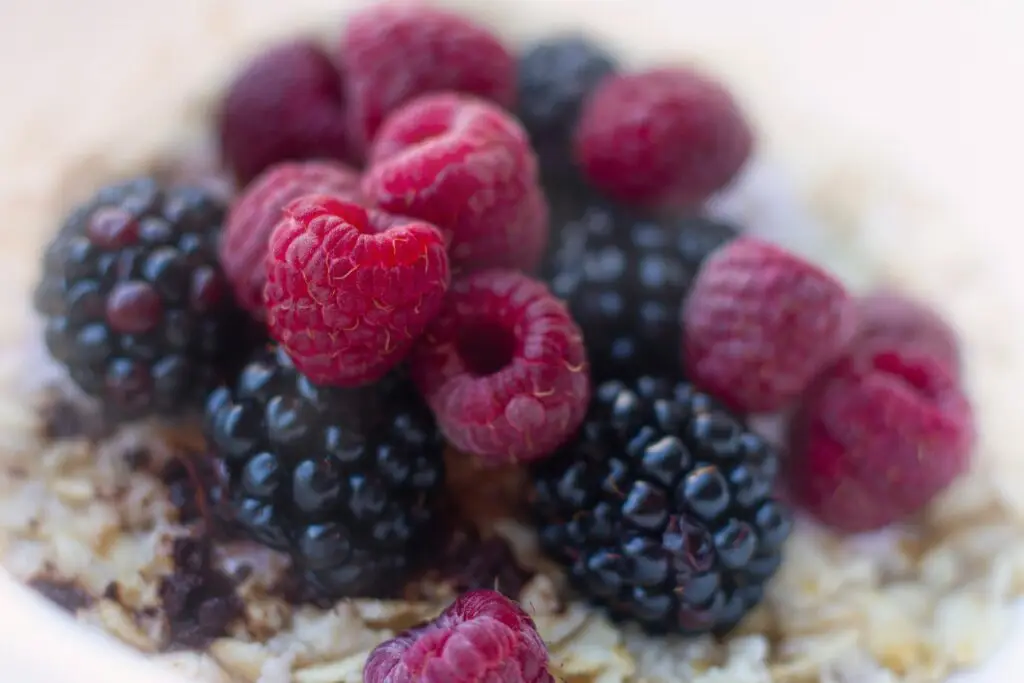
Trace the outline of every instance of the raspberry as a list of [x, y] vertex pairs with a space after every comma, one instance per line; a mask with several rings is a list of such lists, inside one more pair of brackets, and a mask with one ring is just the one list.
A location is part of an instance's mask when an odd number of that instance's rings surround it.
[[713, 253], [701, 269], [683, 306], [684, 364], [691, 378], [701, 387], [733, 407], [746, 412], [772, 412], [785, 407], [805, 390], [817, 372], [833, 358], [846, 340], [850, 308], [844, 287], [824, 271], [775, 245], [754, 238], [742, 236]]
[[955, 376], [959, 376], [961, 361], [957, 335], [947, 322], [936, 313], [922, 304], [899, 295], [888, 293], [877, 293], [857, 299], [856, 306], [858, 327], [854, 344], [874, 343], [883, 348], [898, 348], [928, 354], [940, 362]]
[[454, 447], [496, 465], [539, 459], [548, 455], [574, 433], [584, 417], [590, 393], [588, 366], [580, 331], [562, 302], [553, 296], [543, 284], [517, 271], [493, 270], [476, 273], [454, 283], [443, 308], [410, 355], [410, 372], [435, 414], [443, 434]]
[[503, 267], [531, 270], [538, 266], [545, 250], [548, 233], [548, 208], [537, 179], [537, 165], [524, 130], [511, 116], [484, 100], [448, 93], [423, 96], [396, 112], [382, 127], [371, 152], [371, 166], [364, 178], [363, 192], [384, 211], [420, 218], [448, 232], [451, 240], [449, 250], [453, 268], [464, 270]]
[[291, 203], [284, 210], [285, 216], [272, 233], [269, 246], [265, 295], [270, 331], [291, 357], [297, 369], [315, 383], [344, 386], [361, 385], [381, 378], [405, 357], [413, 342], [439, 310], [449, 282], [449, 268], [442, 235], [430, 225], [416, 222], [395, 225], [396, 220], [329, 196], [306, 196]]
[[499, 593], [491, 590], [476, 590], [462, 595], [433, 621], [405, 632], [375, 648], [370, 654], [364, 668], [363, 679], [366, 683], [421, 683], [445, 681], [451, 683], [554, 683], [555, 679], [548, 669], [548, 653], [532, 619], [521, 607]]
[[873, 530], [901, 520], [921, 509], [968, 467], [975, 434], [971, 407], [950, 370], [938, 359], [895, 346], [888, 349], [869, 339], [866, 344], [854, 345], [817, 379], [790, 426], [791, 452], [788, 475], [792, 498], [824, 523], [849, 533]]
[[489, 30], [453, 13], [420, 4], [392, 4], [373, 6], [350, 17], [342, 36], [341, 57], [347, 72], [348, 123], [352, 142], [362, 154], [367, 151], [384, 119], [403, 104], [422, 94], [441, 91], [454, 91], [478, 96], [508, 107], [515, 98], [516, 64], [508, 50]]
[[250, 311], [258, 319], [265, 317], [263, 305], [263, 292], [266, 281], [265, 262], [270, 235], [282, 216], [283, 208], [292, 201], [304, 195], [325, 194], [361, 203], [358, 187], [360, 180], [357, 172], [339, 162], [283, 162], [269, 168], [252, 182], [231, 208], [220, 247], [220, 259], [241, 306]]
[[228, 88], [219, 113], [219, 132], [222, 155], [241, 183], [245, 184], [269, 166], [282, 161], [315, 158], [345, 159], [349, 156], [341, 75], [329, 55], [315, 43], [300, 40], [279, 45], [259, 55], [238, 73]]
[[733, 97], [722, 86], [696, 71], [684, 67], [613, 76], [603, 81], [585, 103], [575, 137], [575, 154], [584, 174], [595, 187], [624, 202], [639, 204], [697, 204], [730, 182], [752, 153], [753, 134]]

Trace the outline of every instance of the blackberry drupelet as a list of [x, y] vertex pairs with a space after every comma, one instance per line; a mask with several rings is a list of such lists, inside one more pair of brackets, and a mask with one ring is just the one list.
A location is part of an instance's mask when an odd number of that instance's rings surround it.
[[431, 414], [404, 378], [389, 377], [375, 385], [347, 389], [316, 386], [298, 372], [282, 349], [261, 349], [243, 369], [235, 386], [217, 388], [207, 400], [206, 430], [224, 482], [219, 508], [242, 533], [267, 546], [290, 554], [306, 585], [326, 597], [390, 597], [404, 585], [433, 526], [444, 481], [442, 443]]
[[747, 430], [739, 420], [689, 384], [645, 376], [629, 383], [610, 381], [599, 386], [586, 421], [575, 440], [533, 470], [534, 488], [533, 504], [543, 549], [566, 567], [572, 583], [589, 599], [606, 607], [614, 618], [636, 621], [651, 632], [692, 634], [729, 631], [763, 596], [765, 584], [780, 566], [782, 546], [792, 526], [788, 511], [770, 496], [779, 466], [778, 455], [762, 438]]
[[221, 379], [241, 347], [250, 340], [252, 329], [234, 303], [217, 261], [217, 243], [225, 214], [224, 202], [212, 190], [188, 186], [163, 187], [154, 179], [140, 178], [108, 186], [70, 214], [46, 250], [34, 304], [45, 320], [45, 343], [54, 359], [65, 365], [71, 378], [85, 393], [97, 398], [112, 421], [129, 420], [157, 414], [171, 417], [202, 408], [204, 397]]
[[740, 234], [737, 228], [696, 215], [661, 220], [638, 215], [610, 205], [592, 202], [553, 234], [554, 247], [547, 262], [546, 274], [554, 294], [565, 300], [583, 332], [595, 384], [607, 378], [637, 377], [643, 374], [682, 377], [680, 358], [681, 336], [680, 307], [703, 261], [711, 252]]
[[608, 51], [581, 35], [567, 34], [546, 39], [535, 44], [520, 56], [518, 64], [518, 101], [517, 114], [528, 132], [540, 158], [543, 175], [547, 183], [556, 183], [574, 177], [571, 148], [571, 138], [584, 100], [600, 81], [617, 70], [617, 61]]

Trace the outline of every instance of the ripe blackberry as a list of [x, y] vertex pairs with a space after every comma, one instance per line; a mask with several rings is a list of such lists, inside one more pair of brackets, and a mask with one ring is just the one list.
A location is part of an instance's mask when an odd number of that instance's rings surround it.
[[680, 377], [680, 307], [703, 261], [714, 250], [738, 235], [737, 228], [702, 217], [690, 216], [661, 220], [629, 213], [618, 207], [592, 202], [553, 234], [556, 244], [548, 260], [547, 273], [553, 293], [565, 300], [583, 332], [594, 379], [634, 377], [647, 373]]
[[427, 531], [435, 520], [435, 502], [443, 484], [442, 443], [431, 414], [403, 378], [389, 377], [374, 385], [348, 389], [316, 386], [296, 371], [290, 359], [280, 349], [262, 349], [246, 364], [235, 386], [216, 389], [207, 400], [206, 431], [225, 482], [221, 507], [231, 522], [256, 541], [290, 555], [307, 586], [329, 597], [367, 596], [386, 597], [401, 589], [414, 565]]
[[788, 511], [770, 496], [779, 466], [778, 455], [762, 438], [748, 431], [740, 421], [690, 384], [645, 377], [629, 383], [609, 381], [599, 387], [585, 423], [574, 441], [534, 469], [534, 505], [543, 549], [566, 566], [571, 582], [591, 600], [606, 607], [615, 618], [637, 621], [651, 632], [692, 634], [729, 631], [762, 598], [765, 584], [780, 565], [782, 546], [792, 527]]
[[92, 199], [72, 212], [44, 253], [42, 276], [35, 293], [35, 308], [45, 317], [45, 342], [53, 358], [66, 366], [71, 379], [86, 393], [98, 399], [112, 420], [128, 420], [155, 414], [170, 415], [201, 409], [205, 394], [219, 382], [252, 329], [234, 303], [217, 261], [217, 243], [225, 214], [223, 200], [211, 190], [196, 186], [162, 187], [155, 179], [139, 178], [103, 188]]

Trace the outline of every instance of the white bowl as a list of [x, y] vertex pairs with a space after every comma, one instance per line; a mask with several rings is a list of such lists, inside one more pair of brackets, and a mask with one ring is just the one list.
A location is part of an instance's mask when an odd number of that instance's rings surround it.
[[[803, 0], [692, 2], [684, 0], [496, 0], [485, 5], [507, 35], [517, 38], [565, 27], [590, 29], [639, 63], [679, 58], [699, 60], [729, 79], [761, 129], [764, 157], [789, 176], [749, 181], [785, 188], [809, 208], [820, 235], [782, 215], [789, 234], [773, 223], [760, 226], [801, 249], [837, 263], [857, 283], [881, 275], [939, 306], [964, 332], [973, 391], [981, 416], [986, 467], [999, 467], [999, 492], [1017, 511], [1024, 506], [1024, 468], [1014, 449], [1024, 441], [1017, 393], [1024, 384], [1024, 286], [1013, 228], [1019, 229], [1019, 160], [1024, 157], [1024, 102], [1017, 92], [1024, 62], [1018, 27], [1024, 24], [1024, 6], [1012, 3], [965, 4], [949, 0], [814, 2]], [[32, 344], [27, 292], [54, 199], [74, 196], [93, 183], [82, 171], [99, 165], [105, 172], [134, 166], [202, 120], [190, 99], [207, 93], [261, 40], [303, 26], [337, 23], [339, 8], [363, 4], [341, 0], [208, 0], [171, 3], [163, 0], [48, 0], [4, 3], [0, 13], [0, 82], [5, 84], [0, 116], [0, 208], [0, 271], [8, 301], [2, 314], [3, 384], [0, 404], [17, 402], [26, 344]], [[0, 654], [4, 681], [169, 681], [138, 656], [73, 624], [51, 607], [0, 576]], [[1013, 645], [963, 681], [970, 683], [1010, 680], [1014, 666]], [[445, 2], [481, 14], [480, 2]], [[1024, 646], [1024, 618], [1011, 639]]]

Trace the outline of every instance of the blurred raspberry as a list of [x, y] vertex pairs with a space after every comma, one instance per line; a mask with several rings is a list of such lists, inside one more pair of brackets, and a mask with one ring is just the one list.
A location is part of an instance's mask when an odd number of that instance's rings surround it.
[[374, 382], [402, 361], [418, 336], [439, 310], [449, 282], [448, 262], [442, 235], [432, 226], [417, 221], [395, 226], [394, 221], [350, 202], [327, 196], [305, 196], [289, 204], [270, 239], [267, 263], [266, 306], [271, 333], [283, 346], [299, 371], [316, 384], [350, 386]]
[[703, 265], [682, 308], [684, 366], [693, 381], [720, 400], [743, 412], [772, 412], [785, 408], [805, 390], [815, 375], [837, 354], [850, 335], [851, 308], [845, 289], [826, 272], [779, 247], [755, 238], [742, 236], [713, 252]]
[[958, 337], [952, 327], [935, 312], [922, 304], [897, 294], [887, 293], [877, 293], [857, 299], [856, 306], [858, 327], [854, 344], [860, 346], [870, 343], [884, 349], [904, 349], [919, 354], [927, 354], [943, 364], [955, 376], [960, 375], [961, 359]]
[[722, 85], [691, 69], [674, 68], [611, 76], [603, 81], [585, 103], [575, 137], [575, 154], [584, 174], [594, 186], [620, 201], [637, 204], [697, 204], [725, 186], [735, 177], [750, 155], [753, 147], [753, 133], [733, 97]]
[[564, 305], [542, 284], [517, 271], [489, 269], [454, 282], [442, 310], [415, 347], [409, 359], [411, 374], [434, 412], [442, 432], [455, 449], [478, 456], [482, 462], [497, 465], [540, 459], [549, 455], [575, 432], [583, 419], [590, 396], [589, 370], [580, 332]]
[[245, 184], [269, 166], [282, 161], [316, 158], [325, 159], [347, 159], [349, 155], [341, 75], [329, 56], [315, 43], [301, 40], [275, 46], [255, 57], [235, 77], [228, 87], [220, 108], [218, 123], [222, 156], [241, 184]]
[[362, 182], [365, 195], [384, 211], [419, 218], [439, 227], [450, 237], [449, 252], [453, 268], [459, 272], [503, 266], [531, 271], [541, 262], [548, 235], [548, 205], [539, 184], [536, 161], [523, 129], [510, 115], [484, 100], [444, 92], [418, 98], [391, 116], [382, 127], [371, 151], [371, 164]]
[[364, 668], [363, 679], [366, 683], [555, 683], [555, 679], [548, 669], [548, 653], [532, 619], [519, 605], [497, 592], [488, 590], [477, 590], [462, 595], [434, 621], [408, 631], [380, 645], [371, 652]]
[[509, 51], [489, 30], [453, 13], [422, 4], [381, 3], [356, 13], [349, 20], [342, 36], [341, 57], [346, 69], [351, 139], [360, 153], [365, 153], [376, 136], [378, 128], [388, 115], [416, 96], [439, 91], [460, 92], [492, 100], [502, 106], [510, 107], [515, 97], [516, 64]]
[[804, 398], [801, 407], [790, 426], [791, 452], [788, 465], [789, 487], [794, 500], [827, 525], [844, 532], [862, 532], [885, 527], [919, 511], [968, 468], [975, 435], [972, 408], [947, 367], [933, 355], [918, 355], [899, 344], [890, 349], [880, 346], [875, 339], [863, 345], [856, 344], [824, 372]]
[[233, 286], [237, 301], [257, 319], [263, 320], [265, 316], [263, 293], [266, 280], [266, 259], [269, 240], [274, 228], [283, 216], [283, 208], [303, 195], [327, 195], [363, 204], [359, 191], [360, 178], [356, 171], [338, 162], [287, 162], [272, 166], [254, 180], [237, 199], [229, 213], [220, 247], [220, 258], [226, 274]]

